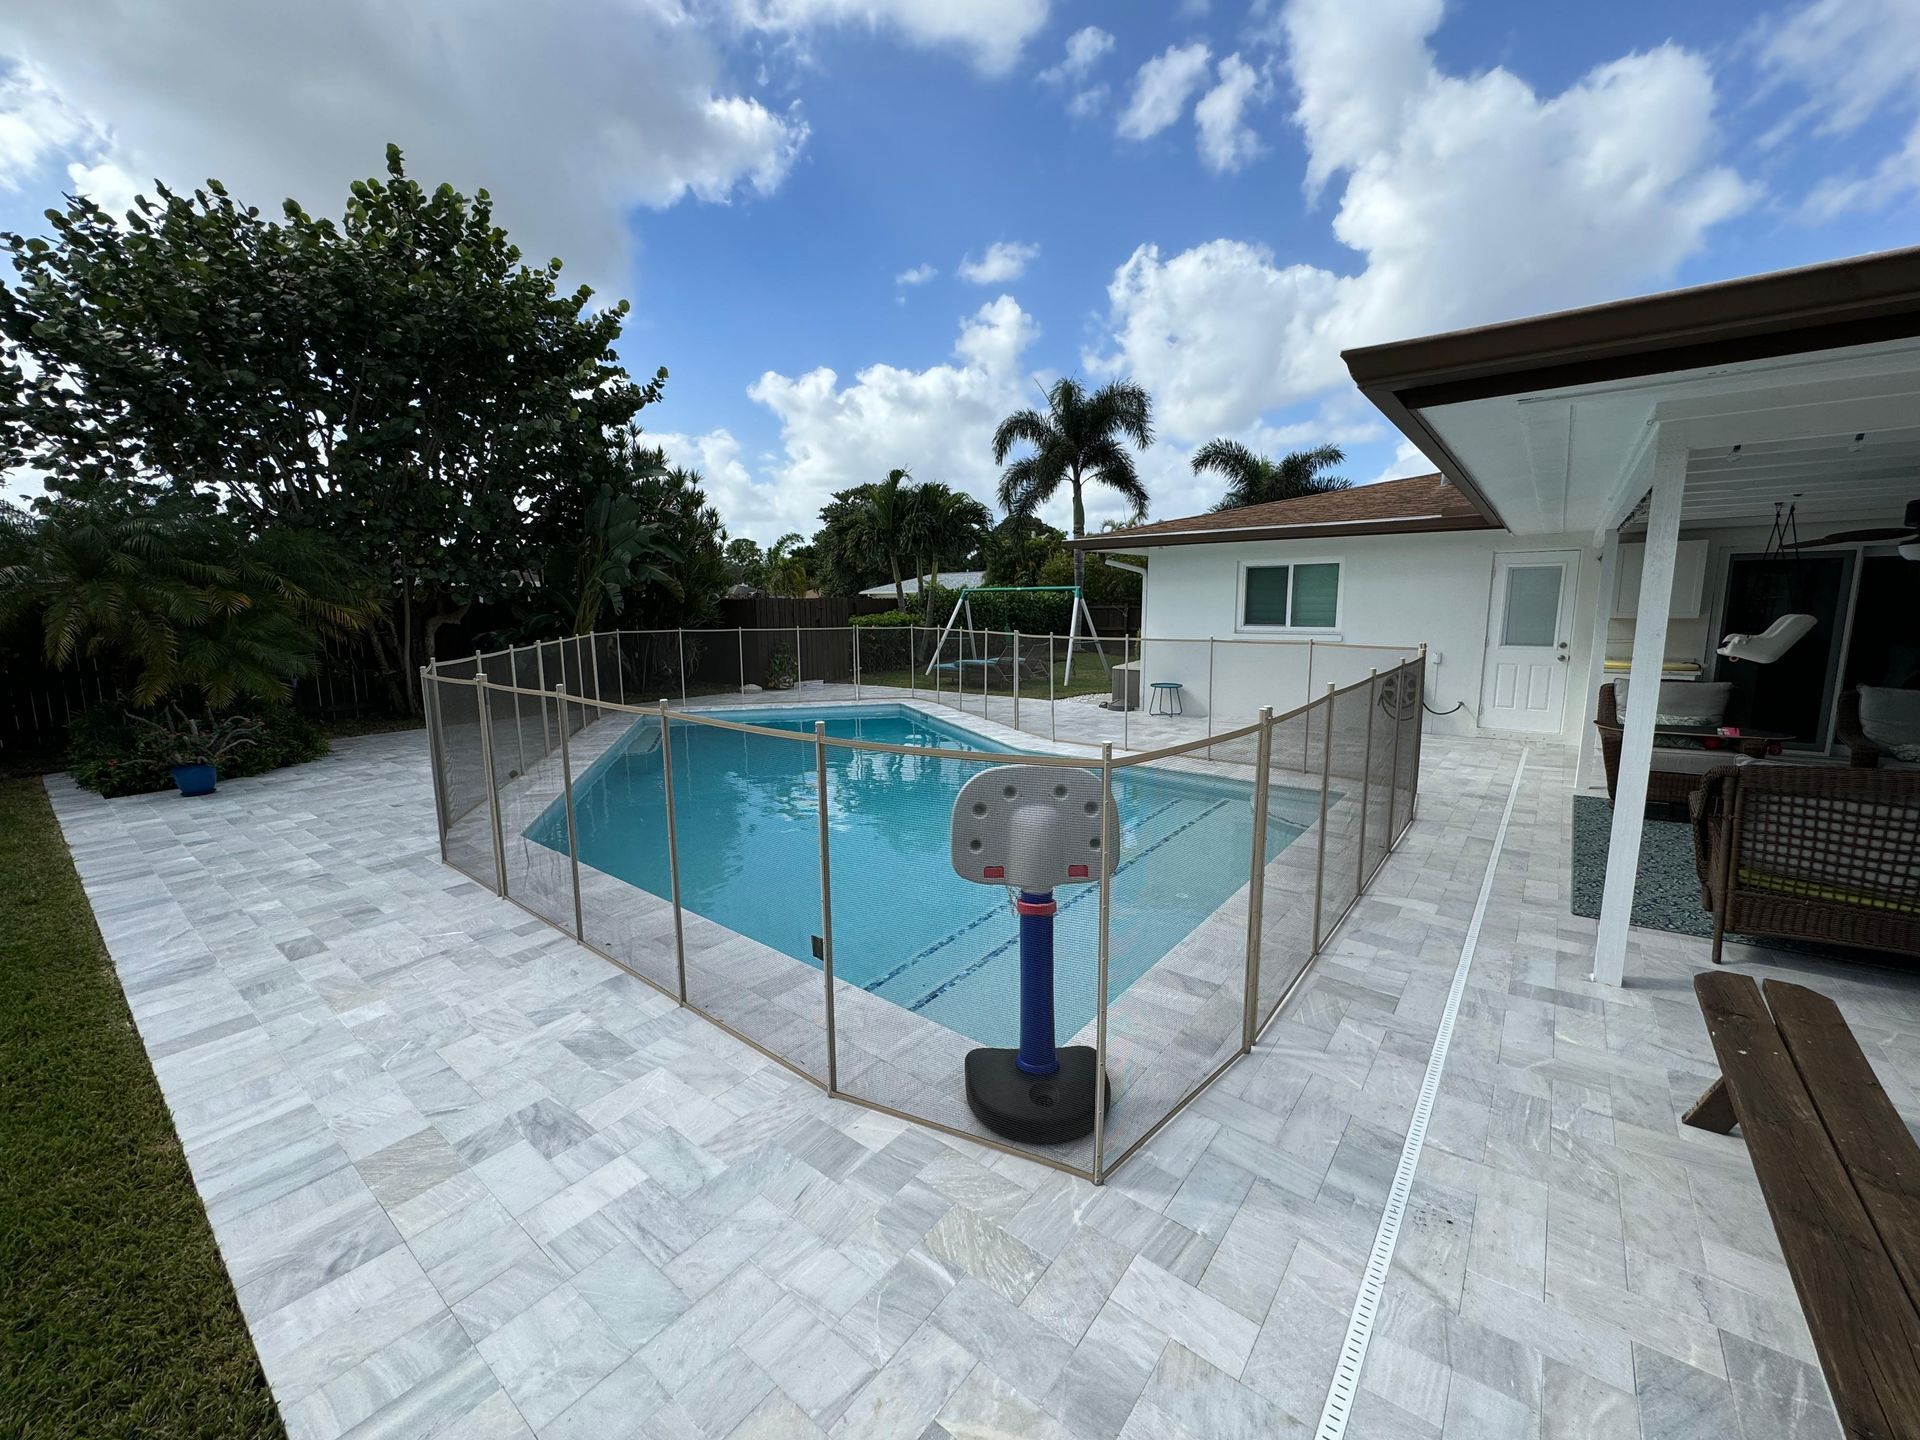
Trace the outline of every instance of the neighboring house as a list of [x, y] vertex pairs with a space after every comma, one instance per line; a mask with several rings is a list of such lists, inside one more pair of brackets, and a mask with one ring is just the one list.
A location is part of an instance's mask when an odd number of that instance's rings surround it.
[[[944, 590], [955, 590], [964, 586], [978, 586], [984, 583], [984, 571], [937, 572], [934, 578], [934, 588]], [[861, 596], [872, 598], [892, 598], [895, 592], [893, 583], [889, 581], [860, 591]], [[902, 584], [906, 596], [916, 596], [919, 592], [919, 578], [910, 576], [904, 578]]]

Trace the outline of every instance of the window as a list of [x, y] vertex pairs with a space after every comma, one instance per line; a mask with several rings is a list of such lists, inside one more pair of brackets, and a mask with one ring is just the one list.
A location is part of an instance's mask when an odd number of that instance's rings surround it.
[[1239, 625], [1240, 630], [1331, 630], [1337, 626], [1342, 566], [1337, 562], [1310, 562], [1285, 565], [1243, 565], [1241, 572], [1241, 595]]

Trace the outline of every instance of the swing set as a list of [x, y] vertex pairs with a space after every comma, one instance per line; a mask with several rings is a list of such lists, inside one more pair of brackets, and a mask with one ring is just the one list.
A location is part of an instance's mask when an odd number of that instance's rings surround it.
[[[1081, 588], [1073, 585], [1056, 586], [970, 586], [961, 588], [925, 672], [930, 675], [937, 668], [963, 676], [969, 667], [983, 670], [1002, 664], [1004, 659], [987, 654], [990, 632], [975, 627], [970, 601], [972, 595], [998, 593], [1070, 593], [1073, 598], [1070, 614], [1069, 641], [1063, 683], [1070, 683], [1072, 662], [1077, 644], [1084, 638], [1092, 641], [1104, 667], [1106, 656]], [[952, 661], [941, 661], [947, 639], [963, 619], [956, 656]], [[1017, 668], [1022, 658], [1016, 653], [1011, 661]], [[1085, 633], [1080, 632], [1084, 621]]]

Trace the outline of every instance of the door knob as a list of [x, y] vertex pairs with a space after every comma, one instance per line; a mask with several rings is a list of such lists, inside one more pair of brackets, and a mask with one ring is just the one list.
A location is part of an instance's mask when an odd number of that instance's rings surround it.
[[1556, 656], [1557, 661], [1560, 663], [1567, 663], [1568, 657], [1564, 652]]

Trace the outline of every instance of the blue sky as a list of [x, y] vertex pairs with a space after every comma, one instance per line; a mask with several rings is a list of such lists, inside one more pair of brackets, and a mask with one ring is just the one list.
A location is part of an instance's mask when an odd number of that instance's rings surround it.
[[215, 174], [263, 208], [289, 193], [324, 210], [396, 140], [421, 179], [487, 186], [524, 247], [635, 306], [623, 351], [634, 369], [671, 368], [667, 401], [644, 417], [678, 458], [701, 466], [733, 531], [765, 541], [811, 523], [828, 492], [901, 466], [990, 496], [992, 422], [1059, 373], [1135, 376], [1155, 393], [1162, 439], [1141, 462], [1161, 519], [1205, 508], [1215, 492], [1186, 465], [1192, 446], [1223, 433], [1272, 451], [1335, 439], [1359, 482], [1423, 469], [1344, 382], [1342, 347], [1913, 243], [1920, 209], [1920, 4], [1904, 0], [1546, 6], [1514, 0], [1230, 0], [1149, 6], [1014, 0], [600, 0], [535, 8], [503, 0], [419, 0], [402, 18], [376, 0], [316, 6], [185, 0], [150, 14], [92, 0], [0, 14], [0, 224], [24, 227], [76, 185], [113, 207], [155, 174], [181, 185]]

